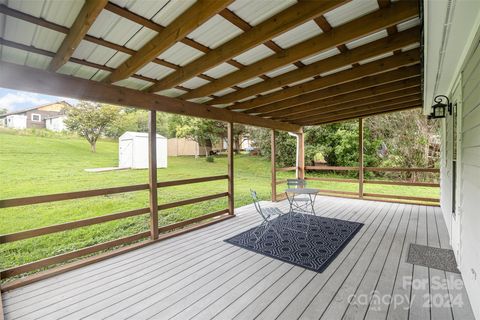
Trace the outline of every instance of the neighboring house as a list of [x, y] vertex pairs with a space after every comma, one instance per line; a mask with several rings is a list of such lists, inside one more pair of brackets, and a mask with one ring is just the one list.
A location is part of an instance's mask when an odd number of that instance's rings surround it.
[[65, 118], [65, 108], [70, 106], [67, 102], [63, 101], [52, 103], [31, 108], [24, 110], [13, 112], [0, 116], [0, 124], [5, 127], [15, 129], [38, 128], [46, 128], [55, 131], [61, 131], [65, 129], [63, 122]]

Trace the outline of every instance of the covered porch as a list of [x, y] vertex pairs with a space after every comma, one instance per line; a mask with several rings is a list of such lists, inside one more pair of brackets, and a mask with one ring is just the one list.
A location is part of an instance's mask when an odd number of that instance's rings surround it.
[[[450, 249], [451, 221], [446, 224], [437, 198], [388, 196], [364, 192], [364, 183], [386, 183], [364, 180], [364, 171], [418, 171], [439, 173], [439, 168], [367, 168], [363, 162], [363, 119], [369, 116], [423, 107], [423, 2], [379, 0], [283, 1], [217, 0], [153, 2], [87, 1], [50, 3], [42, 0], [32, 7], [22, 2], [0, 2], [0, 87], [149, 110], [149, 179], [140, 184], [1, 199], [0, 209], [33, 205], [140, 191], [148, 192], [149, 202], [146, 207], [0, 235], [0, 245], [131, 217], [144, 216], [148, 221], [148, 228], [135, 234], [0, 270], [1, 287], [0, 314], [8, 319], [64, 318], [207, 319], [297, 318], [312, 319], [474, 319], [461, 275], [405, 262], [410, 243]], [[358, 171], [358, 179], [343, 182], [358, 184], [358, 193], [340, 193], [324, 189], [315, 204], [317, 213], [322, 216], [360, 222], [365, 224], [323, 273], [317, 273], [226, 244], [223, 240], [259, 224], [260, 218], [252, 206], [235, 208], [235, 188], [233, 134], [235, 123], [271, 129], [271, 204], [287, 211], [287, 203], [281, 199], [283, 181], [276, 181], [277, 171], [294, 171], [297, 179], [309, 179], [306, 171], [319, 169], [305, 164], [304, 127], [333, 123], [353, 119], [359, 120], [359, 166], [334, 169]], [[227, 127], [227, 169], [213, 176], [167, 181], [158, 180], [156, 166], [156, 121], [159, 111], [225, 122]], [[159, 211], [220, 198], [226, 198], [226, 208], [169, 225], [159, 225]], [[164, 188], [221, 180], [226, 181], [226, 190], [172, 202], [159, 204], [158, 195]], [[276, 168], [275, 136], [280, 130], [296, 135], [296, 166], [288, 168]], [[476, 271], [472, 269], [469, 282], [476, 282]], [[423, 184], [401, 181], [402, 186]], [[437, 188], [439, 183], [422, 183]]]
[[[5, 319], [58, 319], [62, 318], [117, 319], [191, 319], [437, 319], [475, 319], [460, 275], [407, 263], [406, 258], [410, 243], [446, 248], [450, 248], [448, 235], [441, 211], [439, 207], [400, 204], [320, 196], [316, 203], [316, 212], [322, 216], [361, 222], [366, 224], [323, 273], [318, 273], [233, 246], [223, 240], [257, 225], [261, 220], [252, 205], [235, 209], [237, 218], [226, 221], [167, 240], [7, 292], [3, 295]], [[281, 210], [289, 210], [286, 201], [275, 203]]]

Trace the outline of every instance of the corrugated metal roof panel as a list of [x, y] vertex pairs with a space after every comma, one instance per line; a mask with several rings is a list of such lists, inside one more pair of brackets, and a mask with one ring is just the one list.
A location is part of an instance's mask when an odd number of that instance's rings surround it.
[[259, 83], [264, 81], [264, 80], [258, 77], [254, 77], [256, 78], [252, 78], [237, 85], [238, 87], [245, 88], [252, 85]]
[[236, 91], [237, 90], [235, 90], [231, 88], [226, 88], [224, 89], [214, 93], [214, 95], [220, 97], [225, 95]]
[[3, 37], [8, 40], [14, 41], [19, 43], [27, 45], [31, 45], [37, 28], [36, 26], [30, 23], [14, 18], [7, 16], [4, 30]]
[[411, 45], [410, 45], [403, 48], [400, 50], [403, 52], [416, 48], [418, 48], [420, 45], [420, 43], [416, 43]]
[[117, 82], [116, 81], [116, 85], [133, 89], [138, 90], [143, 90], [143, 89], [148, 87], [151, 86], [151, 83], [140, 79], [132, 78], [131, 77]]
[[94, 44], [90, 42], [82, 40], [77, 48], [74, 52], [72, 56], [76, 58], [89, 61], [98, 64], [105, 65], [109, 60], [116, 52], [115, 50]]
[[181, 84], [181, 86], [191, 89], [195, 89], [205, 84], [209, 83], [209, 81], [198, 77], [195, 77]]
[[274, 92], [279, 91], [284, 89], [281, 87], [279, 87], [277, 88], [263, 92], [262, 91], [261, 95], [267, 95]]
[[195, 0], [169, 0], [166, 4], [151, 20], [163, 26], [167, 26], [179, 16], [196, 2]]
[[20, 11], [36, 17], [40, 17], [48, 21], [68, 27], [71, 27], [82, 7], [85, 1], [81, 0], [65, 0], [61, 1], [43, 0], [28, 1], [20, 0], [11, 0], [5, 3], [8, 7], [18, 11]]
[[202, 97], [198, 98], [190, 99], [188, 101], [196, 103], [204, 103], [213, 99], [214, 98], [208, 97]]
[[98, 70], [98, 72], [90, 79], [96, 81], [101, 81], [107, 77], [109, 74], [110, 76], [110, 72], [102, 70]]
[[38, 48], [54, 52], [56, 51], [64, 39], [65, 35], [43, 27], [37, 26], [28, 22], [8, 16], [5, 19], [3, 32], [1, 35], [8, 40], [27, 45], [32, 45]]
[[[64, 0], [60, 1], [48, 0], [44, 2], [45, 4], [41, 14], [41, 17], [48, 21], [52, 22], [69, 27], [71, 27], [83, 6], [84, 2], [83, 0], [78, 1], [76, 0]], [[23, 1], [27, 2], [27, 6], [30, 6], [34, 1]]]
[[238, 70], [239, 69], [227, 63], [223, 63], [219, 65], [204, 72], [205, 75], [215, 78], [220, 78], [228, 74]]
[[322, 31], [318, 25], [313, 21], [309, 21], [305, 23], [276, 37], [273, 40], [276, 44], [285, 49], [311, 38], [322, 33]]
[[397, 30], [400, 32], [416, 26], [420, 25], [420, 20], [418, 17], [413, 19], [397, 24]]
[[118, 50], [108, 61], [106, 64], [108, 66], [113, 68], [117, 68], [119, 66], [124, 62], [130, 57], [129, 55], [122, 52], [118, 52]]
[[388, 33], [386, 30], [382, 30], [377, 32], [350, 42], [346, 44], [347, 48], [352, 49], [366, 44], [382, 38], [388, 37]]
[[393, 56], [393, 52], [389, 52], [387, 53], [373, 57], [360, 61], [359, 62], [360, 65], [375, 61], [377, 60], [391, 56]]
[[332, 70], [329, 71], [321, 74], [322, 78], [323, 77], [333, 74], [350, 69], [353, 67], [350, 65], [346, 65], [348, 66], [345, 66]]
[[150, 19], [158, 13], [170, 0], [157, 0], [153, 1], [137, 0], [111, 0], [111, 2], [121, 7], [128, 9], [128, 10], [146, 18]]
[[337, 48], [333, 48], [316, 54], [308, 57], [300, 61], [303, 63], [308, 65], [321, 60], [331, 57], [335, 55], [340, 54], [340, 52]]
[[313, 77], [309, 78], [308, 78], [297, 81], [288, 85], [290, 87], [301, 84], [307, 82], [308, 82], [314, 79]]
[[100, 38], [102, 38], [110, 42], [121, 45], [125, 45], [143, 26], [105, 10], [103, 10], [89, 29], [87, 34]]
[[139, 29], [139, 31], [134, 34], [131, 39], [128, 40], [125, 45], [127, 47], [137, 51], [140, 49], [158, 34], [158, 33], [147, 28], [143, 27], [143, 28]]
[[168, 89], [158, 92], [157, 94], [164, 96], [171, 97], [177, 97], [181, 95], [185, 94], [185, 91], [180, 89], [172, 88], [173, 89]]
[[293, 70], [298, 69], [295, 65], [291, 64], [289, 65], [283, 66], [265, 74], [269, 77], [275, 77], [282, 74], [286, 73]]
[[27, 52], [22, 50], [5, 46], [1, 46], [0, 49], [1, 56], [1, 60], [7, 62], [21, 65], [25, 65], [36, 68], [42, 69], [46, 69], [51, 59], [51, 58], [45, 56]]
[[259, 45], [235, 57], [234, 60], [246, 65], [252, 64], [262, 59], [274, 54], [274, 51], [273, 51], [264, 45]]
[[296, 3], [296, 0], [270, 1], [248, 0], [235, 0], [228, 8], [241, 18], [247, 22], [252, 26], [254, 26]]
[[324, 16], [333, 28], [343, 24], [362, 16], [379, 9], [378, 5], [377, 0], [353, 0], [331, 11], [324, 14]]
[[154, 63], [150, 62], [139, 70], [137, 74], [159, 80], [163, 78], [176, 70]]
[[[45, 1], [43, 0], [36, 1], [32, 1], [12, 0], [2, 2], [9, 7], [15, 10], [23, 12], [36, 17], [40, 17], [42, 13], [42, 11], [45, 5]], [[82, 0], [78, 2], [82, 3]]]
[[208, 47], [213, 49], [217, 47], [242, 33], [243, 31], [219, 15], [215, 15], [206, 22], [189, 34], [188, 37]]
[[87, 66], [85, 66], [70, 62], [68, 62], [62, 66], [58, 71], [59, 73], [63, 74], [77, 77], [85, 79], [91, 79], [98, 71], [98, 69]]
[[205, 54], [198, 50], [179, 42], [174, 45], [161, 54], [158, 58], [163, 59], [169, 62], [173, 63], [177, 65], [183, 66], [187, 64], [201, 56]]

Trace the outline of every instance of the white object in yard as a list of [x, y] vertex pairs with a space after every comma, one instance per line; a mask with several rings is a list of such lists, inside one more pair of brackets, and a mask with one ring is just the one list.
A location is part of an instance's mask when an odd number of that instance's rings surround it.
[[[148, 151], [149, 147], [148, 140], [148, 133], [134, 132], [126, 132], [119, 137], [119, 168], [126, 168], [141, 169], [148, 168]], [[156, 143], [157, 151], [157, 168], [167, 168], [167, 138], [157, 134], [157, 145]]]
[[65, 127], [64, 121], [66, 118], [65, 114], [60, 116], [52, 117], [46, 119], [45, 121], [46, 125], [46, 129], [57, 132], [65, 131], [66, 129], [66, 125]]
[[12, 114], [14, 115], [10, 115], [5, 118], [5, 125], [7, 128], [18, 129], [26, 129], [27, 125], [27, 116], [25, 115], [20, 115]]

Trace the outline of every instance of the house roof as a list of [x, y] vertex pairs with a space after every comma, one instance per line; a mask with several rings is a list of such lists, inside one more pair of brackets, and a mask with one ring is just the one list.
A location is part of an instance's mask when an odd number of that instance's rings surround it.
[[[134, 106], [184, 114], [270, 127], [293, 128], [421, 106], [420, 69], [420, 21], [418, 3], [413, 1], [367, 0], [298, 1], [293, 0], [271, 1], [241, 0], [177, 0], [167, 1], [121, 0], [86, 2], [73, 0], [57, 2], [40, 0], [27, 6], [22, 2], [9, 2], [0, 6], [0, 64], [7, 71], [32, 75], [15, 82], [0, 79], [0, 85], [66, 95], [86, 99], [94, 98], [113, 103], [130, 103]], [[58, 87], [33, 83], [33, 75], [41, 80], [58, 81]], [[108, 96], [106, 88], [123, 97], [114, 99]], [[142, 92], [134, 97], [123, 87]], [[51, 73], [34, 71], [30, 68], [55, 72], [53, 79]], [[148, 105], [144, 100], [149, 98], [159, 102]], [[29, 68], [13, 68], [10, 64], [22, 65]], [[90, 80], [73, 82], [70, 78]], [[382, 101], [373, 106], [371, 101]]]
[[64, 101], [56, 101], [58, 102], [49, 103], [38, 106], [33, 107], [16, 111], [14, 112], [10, 112], [3, 115], [1, 116], [3, 117], [7, 116], [12, 115], [23, 113], [34, 110], [44, 107], [57, 104], [63, 104], [67, 106], [71, 106], [68, 102]]

